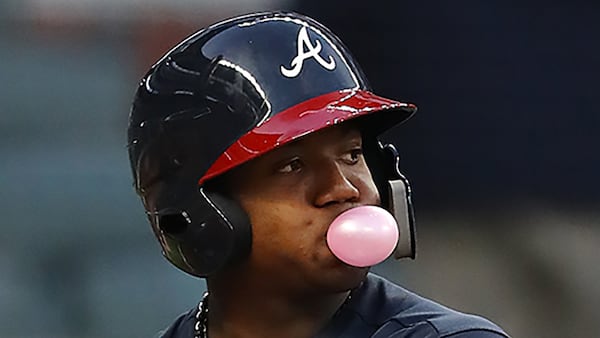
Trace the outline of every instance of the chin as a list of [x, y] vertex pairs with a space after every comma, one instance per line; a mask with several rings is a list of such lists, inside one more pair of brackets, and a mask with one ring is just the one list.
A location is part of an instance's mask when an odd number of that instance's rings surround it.
[[363, 281], [369, 271], [369, 267], [364, 267], [362, 268], [350, 266], [342, 262], [338, 262], [335, 267], [332, 268], [322, 275], [322, 280], [328, 287], [329, 291], [340, 292], [348, 291], [358, 287]]

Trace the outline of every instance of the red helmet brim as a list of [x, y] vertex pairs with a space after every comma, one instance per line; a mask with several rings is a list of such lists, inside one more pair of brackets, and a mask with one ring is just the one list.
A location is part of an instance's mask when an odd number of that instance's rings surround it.
[[242, 136], [225, 151], [213, 164], [199, 181], [200, 186], [206, 181], [265, 153], [308, 134], [358, 117], [385, 111], [391, 113], [391, 123], [377, 131], [382, 132], [407, 119], [415, 113], [416, 109], [415, 105], [384, 98], [364, 90], [342, 90], [319, 96], [293, 106], [273, 116]]

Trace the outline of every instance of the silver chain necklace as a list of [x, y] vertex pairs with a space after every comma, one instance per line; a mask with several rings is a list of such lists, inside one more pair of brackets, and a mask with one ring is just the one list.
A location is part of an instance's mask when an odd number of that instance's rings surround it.
[[205, 292], [201, 300], [198, 305], [197, 310], [195, 317], [196, 318], [196, 322], [194, 326], [194, 338], [208, 338], [208, 306], [207, 301], [208, 303], [208, 292]]

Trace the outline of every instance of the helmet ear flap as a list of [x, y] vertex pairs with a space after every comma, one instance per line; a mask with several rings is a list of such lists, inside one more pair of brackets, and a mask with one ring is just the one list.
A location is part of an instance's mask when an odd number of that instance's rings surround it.
[[404, 175], [400, 173], [399, 162], [400, 158], [398, 152], [392, 144], [383, 144], [374, 137], [363, 137], [363, 146], [366, 160], [379, 193], [382, 206], [392, 214], [397, 222], [400, 234], [398, 243], [394, 252], [394, 257], [398, 259], [406, 257], [415, 258], [416, 254], [416, 236], [413, 205], [411, 198], [411, 190], [409, 182]]
[[193, 275], [200, 277], [206, 277], [245, 258], [249, 254], [251, 246], [251, 226], [248, 216], [237, 202], [220, 193], [207, 191], [201, 187], [198, 197], [186, 205], [175, 208], [171, 207], [157, 211], [153, 220], [154, 230], [162, 245], [164, 254], [168, 260], [181, 269]]
[[252, 239], [252, 228], [249, 216], [239, 203], [225, 194], [200, 188], [201, 195], [211, 204], [211, 207], [218, 216], [220, 220], [232, 229], [230, 234], [233, 246], [228, 257], [227, 264], [232, 265], [246, 258], [250, 254]]
[[408, 257], [414, 259], [416, 256], [416, 235], [413, 208], [410, 193], [410, 186], [408, 180], [403, 177], [399, 177], [401, 178], [388, 180], [388, 185], [389, 202], [388, 210], [395, 216], [401, 235], [398, 242], [393, 256], [397, 259]]

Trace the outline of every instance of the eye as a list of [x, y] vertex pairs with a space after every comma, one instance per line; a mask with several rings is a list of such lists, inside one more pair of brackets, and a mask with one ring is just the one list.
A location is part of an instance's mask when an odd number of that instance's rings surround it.
[[301, 170], [302, 166], [302, 162], [297, 158], [295, 158], [285, 163], [276, 170], [280, 173], [290, 173], [295, 172]]
[[345, 154], [344, 155], [343, 159], [349, 164], [357, 164], [361, 159], [363, 155], [363, 151], [362, 148], [354, 148], [349, 151]]

